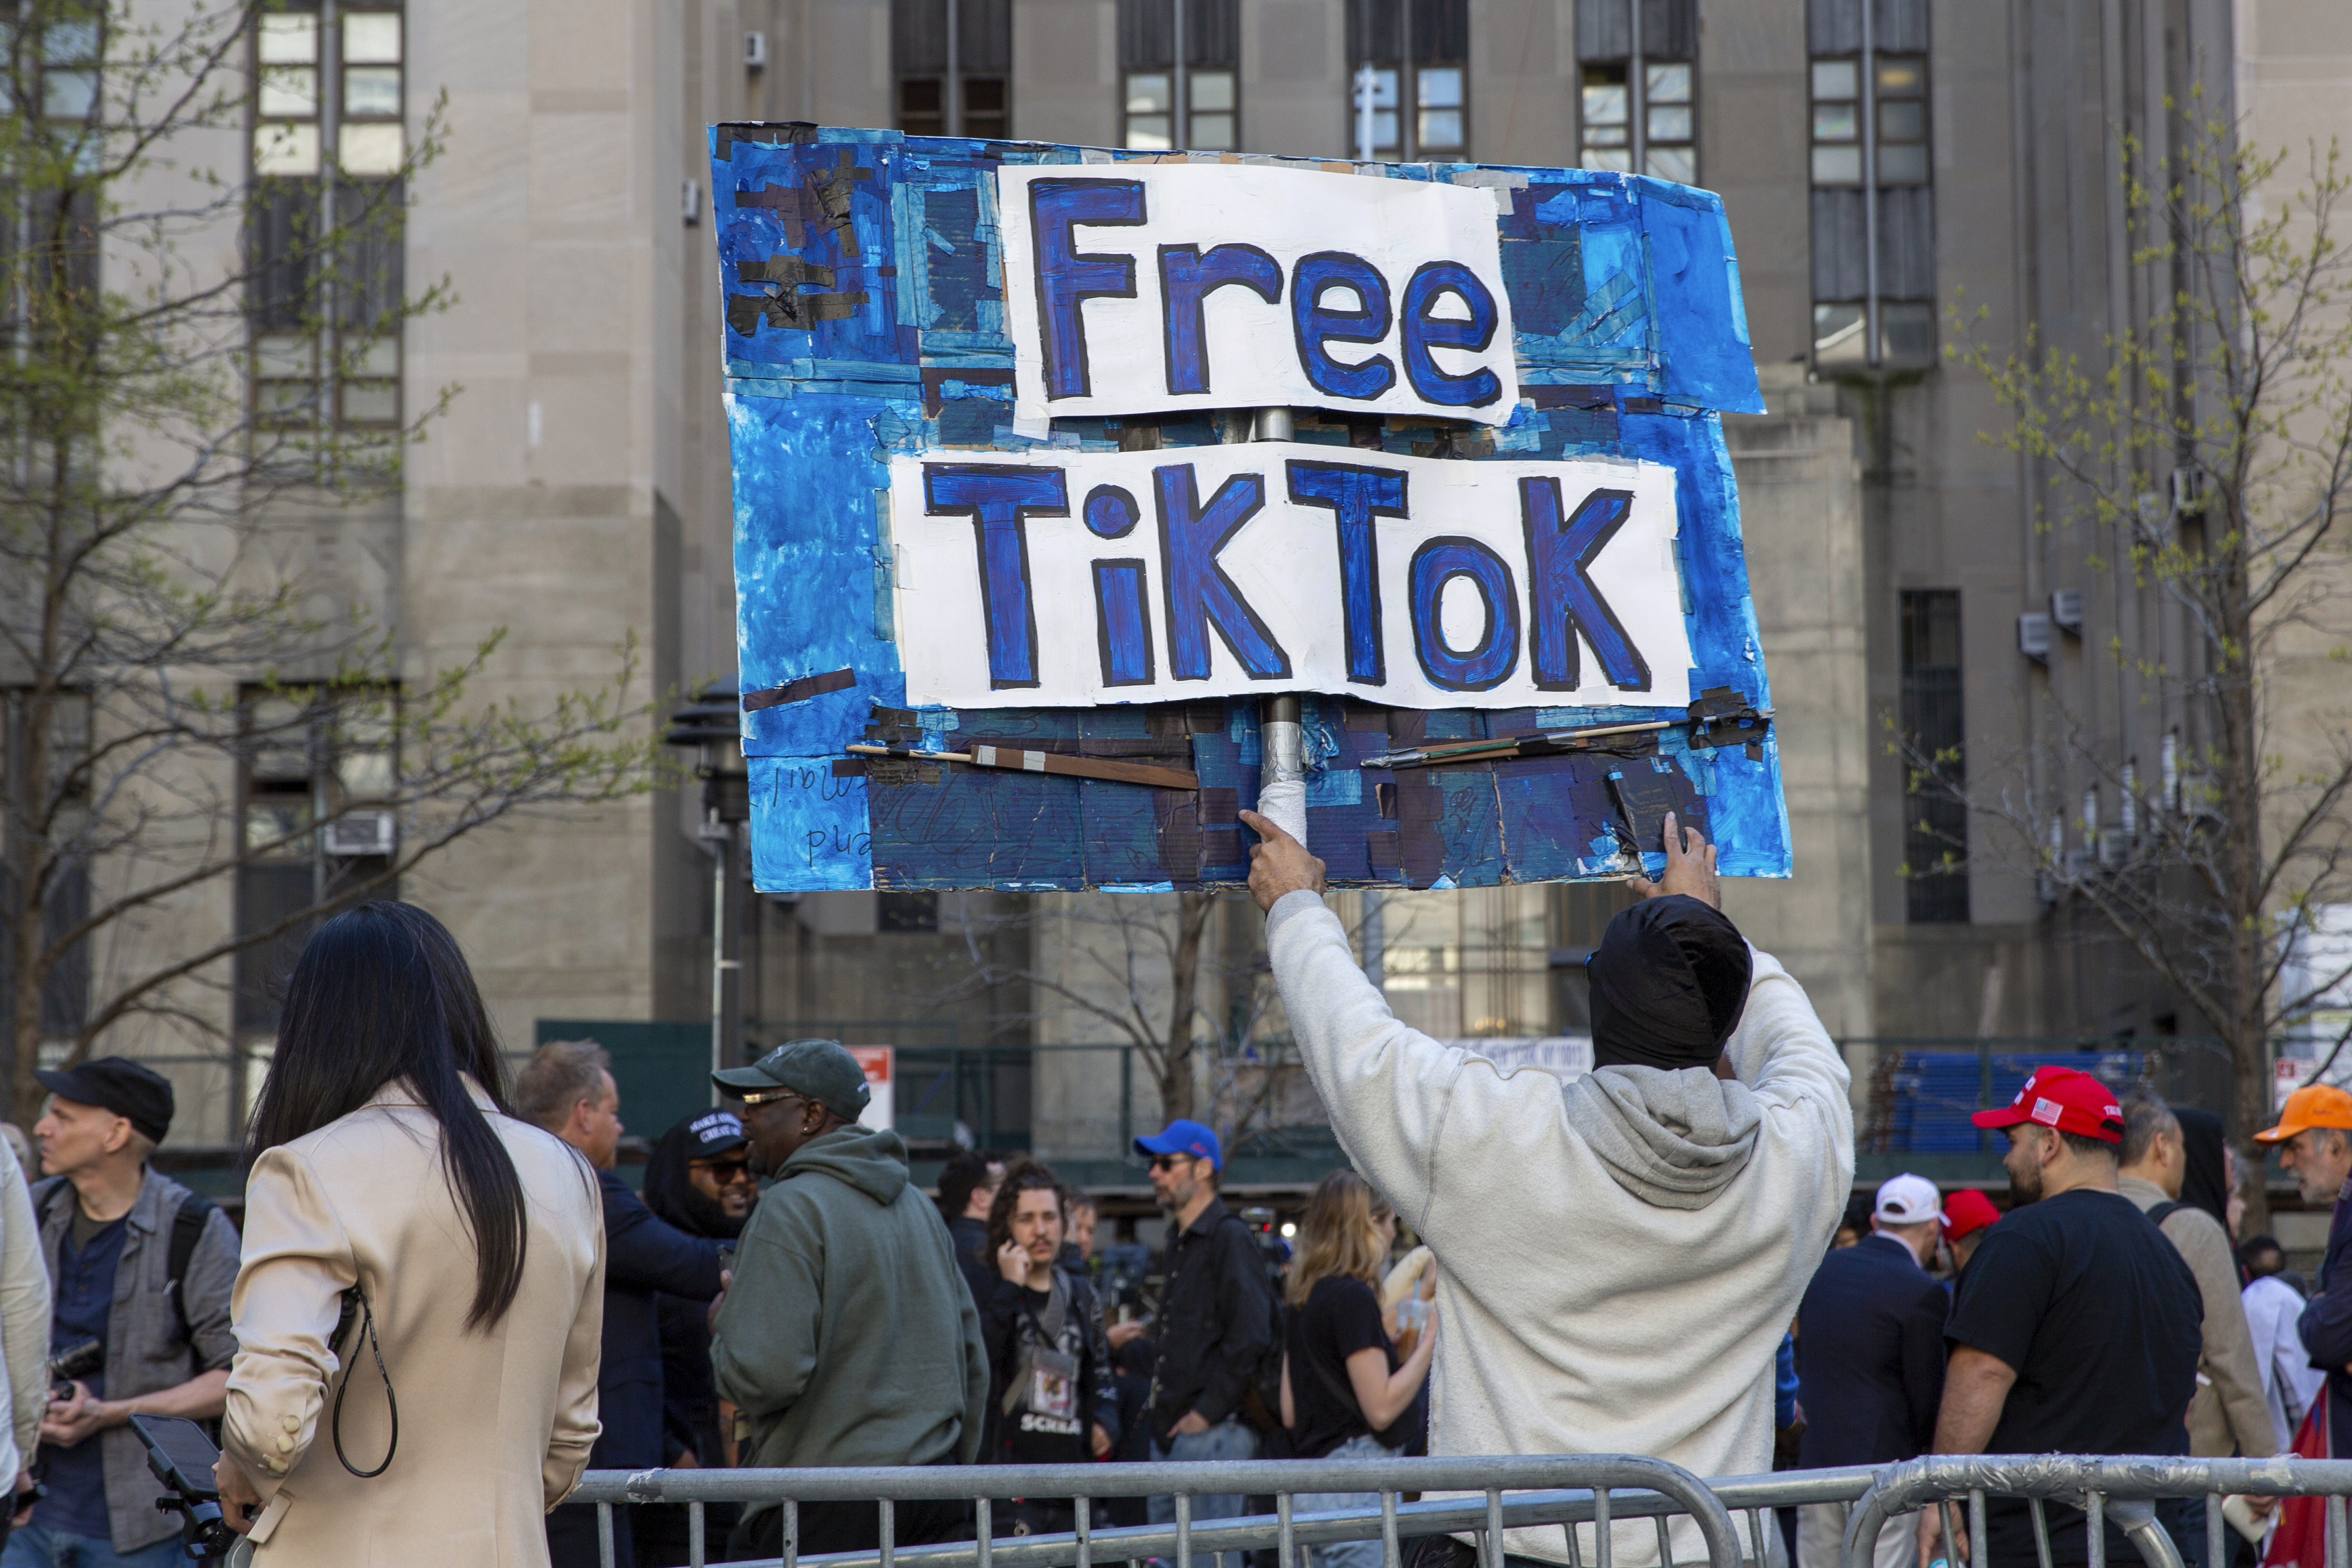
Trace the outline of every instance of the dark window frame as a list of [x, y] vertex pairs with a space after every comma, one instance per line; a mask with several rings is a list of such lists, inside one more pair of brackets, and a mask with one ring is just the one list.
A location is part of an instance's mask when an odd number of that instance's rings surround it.
[[1013, 98], [1011, 0], [891, 0], [892, 108], [894, 128], [908, 135], [954, 136], [981, 141], [1011, 141]]
[[[1925, 0], [1808, 0], [1806, 133], [1811, 240], [1811, 362], [1823, 370], [1926, 369], [1937, 361], [1932, 60]], [[1824, 92], [1824, 68], [1851, 73], [1836, 92]], [[1845, 134], [1821, 134], [1843, 119]]]
[[[343, 131], [399, 126], [404, 162], [409, 30], [404, 5], [370, 0], [338, 13], [331, 29], [320, 11], [298, 6], [270, 16], [307, 17], [312, 24], [309, 62], [264, 67], [261, 30], [248, 43], [248, 64], [257, 83], [267, 69], [308, 71], [311, 107], [309, 114], [263, 114], [259, 91], [250, 101], [247, 139], [252, 182], [246, 219], [248, 408], [256, 429], [290, 431], [320, 428], [394, 431], [404, 425], [405, 183], [399, 170], [354, 173], [342, 167]], [[310, 125], [316, 138], [314, 166], [307, 172], [264, 172], [259, 159], [262, 134], [271, 125]], [[346, 44], [353, 20], [377, 15], [396, 18], [398, 39], [394, 60], [348, 60]], [[347, 113], [352, 71], [396, 72], [398, 105], [392, 112]], [[358, 412], [346, 393], [388, 391], [391, 407]], [[331, 200], [341, 243], [331, 256], [318, 237]], [[390, 350], [390, 371], [370, 371], [362, 358], [379, 347]], [[331, 317], [321, 295], [333, 283]]]
[[[1119, 138], [1122, 146], [1145, 151], [1240, 152], [1243, 147], [1243, 91], [1238, 0], [1183, 0], [1185, 43], [1181, 71], [1175, 33], [1175, 0], [1118, 0]], [[1166, 143], [1137, 141], [1139, 136], [1157, 137], [1161, 133], [1141, 131], [1138, 121], [1167, 120]], [[1139, 109], [1139, 84], [1156, 82], [1159, 102]], [[1219, 82], [1225, 101], [1203, 100], [1202, 81]]]
[[1968, 924], [1970, 919], [1967, 808], [1957, 794], [1967, 780], [1962, 595], [1958, 590], [1902, 591], [1899, 602], [1900, 725], [1905, 740], [1926, 760], [1905, 762], [1904, 803], [1906, 915], [1909, 924]]
[[[1695, 185], [1702, 180], [1701, 71], [1697, 0], [1576, 0], [1575, 148], [1579, 167], [1647, 175]], [[1595, 120], [1588, 115], [1589, 93], [1615, 86], [1622, 90], [1624, 107], [1622, 143], [1594, 141], [1593, 132], [1611, 129], [1614, 122]], [[1685, 71], [1681, 97], [1654, 99], [1653, 71], [1658, 68]], [[1682, 136], [1654, 137], [1654, 109], [1685, 111], [1688, 117]], [[1686, 153], [1686, 169], [1653, 172], [1652, 147]], [[1622, 149], [1622, 166], [1609, 154]]]
[[[1371, 154], [1376, 161], [1413, 162], [1436, 154], [1450, 162], [1469, 160], [1473, 133], [1469, 49], [1469, 0], [1348, 0], [1344, 19], [1349, 62], [1345, 141], [1351, 159], [1362, 152], [1358, 140], [1357, 76], [1368, 66], [1384, 78], [1386, 104], [1375, 99], [1376, 124], [1385, 115], [1391, 133], [1383, 138], [1376, 128]], [[1425, 133], [1425, 117], [1450, 112], [1457, 116], [1458, 134], [1454, 142], [1433, 145]], [[1450, 74], [1454, 78], [1454, 102], [1431, 104], [1423, 78], [1430, 73]]]
[[[334, 898], [340, 886], [372, 879], [387, 870], [394, 855], [330, 856], [320, 829], [322, 818], [364, 806], [371, 796], [353, 788], [342, 770], [349, 758], [383, 751], [394, 779], [399, 775], [398, 687], [336, 688], [246, 686], [239, 693], [235, 808], [237, 837], [234, 928], [241, 935], [272, 925], [285, 915]], [[232, 1034], [242, 1055], [249, 1040], [276, 1033], [277, 993], [314, 923], [304, 921], [271, 941], [238, 948], [233, 959]], [[312, 838], [307, 847], [266, 859], [249, 858], [257, 810], [274, 800], [299, 803], [299, 816]], [[352, 743], [345, 732], [352, 706], [387, 704], [394, 718], [381, 747]], [[299, 769], [260, 770], [264, 757], [284, 757], [299, 745]], [[290, 701], [295, 710], [282, 718], [257, 719], [263, 704], [274, 700]], [[397, 882], [378, 890], [377, 897], [397, 898]]]
[[[61, 962], [45, 976], [39, 1007], [39, 1032], [44, 1040], [77, 1040], [89, 1019], [91, 979], [91, 943], [88, 936], [69, 946]], [[71, 855], [59, 858], [42, 912], [45, 946], [88, 916], [90, 902], [90, 873], [88, 862]], [[48, 793], [17, 773], [24, 753], [24, 703], [28, 687], [0, 685], [0, 789], [25, 799]], [[14, 1017], [14, 977], [10, 967], [14, 946], [5, 910], [14, 906], [15, 879], [21, 873], [12, 857], [0, 857], [0, 883], [10, 894], [8, 905], [0, 908], [0, 1017]], [[65, 784], [59, 751], [69, 746], [87, 755], [95, 709], [88, 691], [68, 690], [60, 697], [79, 710], [79, 721], [68, 720], [52, 737], [52, 769]], [[67, 800], [86, 802], [89, 791], [86, 779], [63, 791]]]

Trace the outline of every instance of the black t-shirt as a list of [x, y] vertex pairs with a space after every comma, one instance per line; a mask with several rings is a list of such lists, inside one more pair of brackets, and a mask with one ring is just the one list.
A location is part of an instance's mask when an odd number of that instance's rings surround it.
[[1321, 1458], [1343, 1442], [1370, 1431], [1357, 1405], [1345, 1361], [1354, 1354], [1376, 1346], [1385, 1353], [1387, 1369], [1393, 1374], [1400, 1361], [1386, 1333], [1379, 1302], [1370, 1286], [1357, 1279], [1331, 1275], [1317, 1281], [1304, 1306], [1288, 1315], [1286, 1336], [1294, 1414], [1294, 1451], [1301, 1458]]
[[1093, 1458], [1087, 1443], [1087, 1413], [1081, 1406], [1077, 1370], [1085, 1354], [1086, 1328], [1075, 1299], [1068, 1302], [1059, 1340], [1048, 1341], [1045, 1334], [1053, 1293], [1023, 1287], [1019, 1291], [1022, 1305], [1014, 1339], [1016, 1369], [1022, 1364], [1019, 1351], [1040, 1349], [1063, 1358], [1058, 1369], [1030, 1363], [1018, 1402], [1003, 1425], [1003, 1457], [1006, 1462], [1031, 1464], [1084, 1463]]
[[[2077, 1188], [2016, 1209], [1988, 1231], [1958, 1283], [1946, 1338], [1996, 1356], [2018, 1371], [1986, 1450], [1990, 1454], [2187, 1455], [2185, 1412], [2195, 1391], [2203, 1302], [2194, 1276], [2173, 1245], [2135, 1204], [2114, 1193]], [[1995, 1562], [2033, 1563], [2037, 1558], [2023, 1502], [1990, 1501], [1988, 1529]], [[2087, 1548], [2078, 1513], [2053, 1506], [2050, 1518], [2053, 1563], [2084, 1561]], [[2124, 1538], [2110, 1531], [2110, 1561], [2116, 1550]]]

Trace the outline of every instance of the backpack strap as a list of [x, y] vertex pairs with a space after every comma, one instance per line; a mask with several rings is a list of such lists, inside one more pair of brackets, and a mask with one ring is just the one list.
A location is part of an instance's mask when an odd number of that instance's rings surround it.
[[2184, 1201], [2173, 1200], [2161, 1203], [2146, 1211], [2149, 1220], [2160, 1229], [2165, 1222], [2175, 1213], [2192, 1206]]
[[167, 1253], [167, 1291], [171, 1295], [182, 1340], [192, 1341], [193, 1335], [184, 1296], [186, 1273], [215, 1206], [205, 1197], [189, 1191], [173, 1217]]

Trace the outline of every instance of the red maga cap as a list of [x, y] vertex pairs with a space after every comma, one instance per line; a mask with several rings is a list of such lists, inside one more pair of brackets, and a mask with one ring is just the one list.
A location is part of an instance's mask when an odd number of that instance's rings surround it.
[[1974, 1189], [1965, 1189], [1944, 1196], [1942, 1207], [1942, 1231], [1946, 1241], [1955, 1241], [1997, 1222], [2000, 1217], [2000, 1211], [1983, 1192]]
[[2045, 1066], [2035, 1071], [2008, 1106], [1975, 1113], [1970, 1119], [1978, 1127], [1998, 1129], [2029, 1123], [2120, 1145], [2124, 1129], [2121, 1109], [2114, 1092], [2100, 1081], [2074, 1069]]

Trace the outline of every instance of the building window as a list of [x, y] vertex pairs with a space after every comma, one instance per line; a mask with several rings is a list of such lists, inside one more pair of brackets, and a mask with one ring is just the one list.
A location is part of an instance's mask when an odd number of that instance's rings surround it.
[[95, 10], [84, 17], [52, 17], [40, 26], [38, 52], [39, 84], [42, 117], [52, 121], [90, 123], [100, 116], [98, 66], [102, 53], [100, 13]]
[[1579, 159], [1582, 168], [1641, 173], [1688, 184], [1698, 182], [1696, 69], [1697, 34], [1696, 0], [1576, 0], [1579, 99]]
[[[40, 837], [49, 862], [40, 912], [43, 946], [50, 946], [90, 914], [90, 880], [83, 831], [90, 793], [88, 778], [78, 770], [89, 755], [92, 706], [87, 693], [62, 693], [49, 710], [47, 780], [34, 779], [30, 768], [33, 695], [29, 689], [0, 687], [0, 789], [31, 819], [48, 814], [54, 825]], [[70, 1044], [78, 1040], [88, 1020], [90, 977], [89, 940], [86, 937], [71, 946], [44, 977], [38, 1007], [38, 1030], [43, 1041]], [[27, 843], [0, 841], [0, 1019], [14, 1019], [15, 996], [13, 921], [29, 866], [23, 857]]]
[[[1239, 0], [1119, 0], [1118, 17], [1123, 113], [1122, 137], [1125, 147], [1147, 151], [1239, 151]], [[1180, 16], [1187, 44], [1179, 66], [1177, 36]]]
[[877, 927], [878, 931], [891, 933], [937, 932], [940, 927], [940, 898], [936, 892], [886, 892], [877, 894]]
[[1348, 136], [1350, 148], [1358, 157], [1390, 160], [1459, 160], [1468, 156], [1467, 100], [1468, 0], [1349, 0], [1346, 17], [1353, 88]]
[[898, 129], [909, 135], [949, 136], [1000, 141], [1010, 139], [1011, 0], [892, 0], [893, 47]]
[[1965, 724], [1961, 666], [1960, 594], [1952, 591], [1904, 591], [1901, 596], [1901, 726], [1916, 755], [1906, 767], [1905, 852], [1906, 915], [1911, 923], [1966, 923], [1969, 919], [1969, 883], [1964, 865], [1968, 812], [1956, 792], [1965, 786]]
[[401, 324], [404, 296], [404, 17], [397, 9], [340, 9], [329, 28], [317, 12], [296, 10], [262, 15], [254, 46], [257, 83], [252, 149], [253, 186], [247, 225], [254, 408], [258, 423], [275, 428], [397, 429], [403, 424]]
[[1387, 999], [1397, 1019], [1439, 1040], [1544, 1037], [1559, 1031], [1551, 963], [1552, 890], [1538, 886], [1512, 886], [1388, 898], [1382, 969]]
[[1936, 355], [1933, 211], [1927, 107], [1927, 0], [1808, 0], [1814, 360], [1822, 366], [1922, 366]]
[[[304, 913], [390, 873], [397, 845], [396, 816], [373, 803], [392, 794], [398, 773], [393, 695], [383, 691], [257, 687], [244, 692], [241, 701], [238, 795], [240, 841], [236, 894], [236, 933], [261, 939], [238, 950], [235, 961], [234, 1030], [246, 1054], [275, 1034], [283, 983], [310, 928]], [[371, 895], [396, 897], [396, 883], [383, 882]]]

